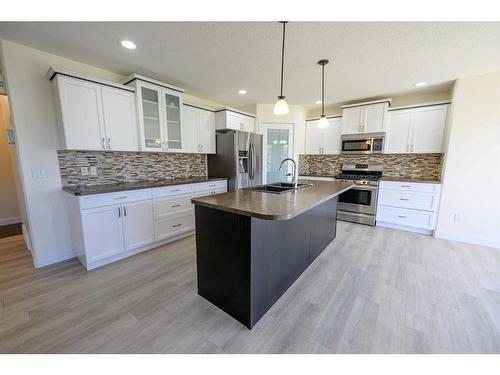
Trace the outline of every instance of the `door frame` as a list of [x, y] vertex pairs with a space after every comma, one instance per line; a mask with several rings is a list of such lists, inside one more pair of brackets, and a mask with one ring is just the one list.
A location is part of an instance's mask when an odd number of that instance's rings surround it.
[[[262, 133], [263, 137], [262, 141], [263, 145], [262, 166], [262, 180], [263, 184], [268, 183], [267, 178], [267, 154], [266, 150], [267, 146], [267, 130], [271, 129], [286, 130], [290, 130], [289, 134], [290, 134], [289, 144], [292, 147], [289, 147], [288, 156], [289, 157], [295, 160], [297, 164], [297, 175], [298, 173], [298, 160], [294, 159], [295, 145], [295, 130], [296, 128], [295, 123], [289, 122], [282, 123], [267, 121], [260, 123], [259, 131]], [[293, 174], [293, 167], [292, 163], [288, 163], [288, 172]]]

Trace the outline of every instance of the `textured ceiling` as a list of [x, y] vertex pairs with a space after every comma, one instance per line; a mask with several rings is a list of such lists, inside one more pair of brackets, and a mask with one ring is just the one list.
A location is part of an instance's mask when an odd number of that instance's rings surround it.
[[[279, 93], [281, 26], [278, 22], [197, 22], [125, 23], [117, 22], [81, 23], [12, 23], [0, 22], [0, 38], [12, 41], [123, 74], [136, 72], [186, 88], [188, 93], [233, 106], [243, 106], [258, 103], [271, 103]], [[360, 98], [447, 89], [451, 81], [457, 78], [500, 70], [500, 23], [432, 23], [290, 22], [287, 27], [284, 93], [290, 104], [304, 105], [309, 108], [318, 106], [313, 103], [320, 98], [320, 68], [316, 62], [323, 58], [331, 59], [326, 68], [326, 104], [340, 103]], [[122, 39], [134, 40], [138, 48], [132, 51], [122, 48], [117, 42]], [[413, 88], [413, 82], [426, 81], [430, 85], [422, 89]], [[236, 92], [242, 87], [249, 93], [241, 97]]]

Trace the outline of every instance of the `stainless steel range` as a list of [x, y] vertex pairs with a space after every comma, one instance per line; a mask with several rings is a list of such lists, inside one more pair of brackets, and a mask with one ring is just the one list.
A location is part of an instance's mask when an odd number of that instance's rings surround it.
[[375, 220], [377, 203], [379, 180], [381, 178], [383, 170], [383, 165], [379, 163], [346, 163], [342, 165], [342, 173], [334, 178], [336, 179], [355, 183], [355, 187], [343, 193], [339, 196], [338, 215], [339, 220], [347, 221], [369, 225], [375, 225]]

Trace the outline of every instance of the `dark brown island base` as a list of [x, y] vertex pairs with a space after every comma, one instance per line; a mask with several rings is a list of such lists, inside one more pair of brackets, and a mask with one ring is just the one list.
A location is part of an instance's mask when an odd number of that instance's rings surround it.
[[243, 324], [251, 329], [258, 321], [308, 267], [336, 236], [336, 226], [338, 195], [355, 185], [336, 181], [314, 181], [302, 180], [298, 182], [312, 184], [300, 189], [279, 194], [255, 191], [250, 188], [211, 196], [191, 199], [195, 206], [196, 246], [198, 294], [217, 306]]

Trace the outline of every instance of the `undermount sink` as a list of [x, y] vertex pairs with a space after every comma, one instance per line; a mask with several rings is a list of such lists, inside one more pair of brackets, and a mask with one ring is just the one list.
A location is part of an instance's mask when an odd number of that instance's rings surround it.
[[250, 188], [252, 190], [262, 192], [266, 192], [278, 194], [283, 193], [310, 186], [312, 186], [312, 184], [306, 183], [298, 183], [296, 188], [295, 189], [295, 184], [292, 183], [278, 182], [276, 183], [275, 183], [264, 185], [254, 187]]

